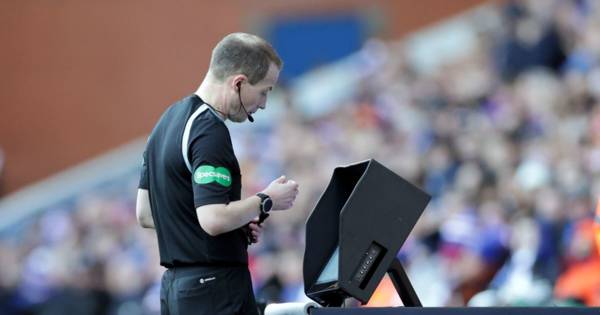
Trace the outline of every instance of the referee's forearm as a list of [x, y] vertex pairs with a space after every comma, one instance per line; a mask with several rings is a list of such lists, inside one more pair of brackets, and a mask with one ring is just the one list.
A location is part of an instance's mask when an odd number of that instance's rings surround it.
[[252, 196], [245, 199], [233, 202], [226, 205], [224, 204], [208, 205], [197, 208], [197, 214], [200, 225], [209, 235], [214, 236], [234, 230], [247, 224], [259, 215], [259, 210], [260, 198], [256, 196]]
[[149, 197], [149, 193], [147, 189], [138, 189], [136, 204], [136, 217], [139, 224], [144, 228], [150, 228], [154, 229], [155, 227], [153, 218], [151, 208]]
[[138, 223], [144, 228], [155, 229], [155, 227], [154, 222], [152, 218], [148, 219], [150, 220], [146, 219], [138, 220]]

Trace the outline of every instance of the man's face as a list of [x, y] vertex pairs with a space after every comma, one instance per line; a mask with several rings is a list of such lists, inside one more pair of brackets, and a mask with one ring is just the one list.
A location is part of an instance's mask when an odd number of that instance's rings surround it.
[[[271, 63], [264, 79], [253, 85], [245, 81], [241, 83], [239, 91], [243, 105], [248, 113], [251, 114], [255, 113], [259, 109], [265, 109], [268, 93], [272, 90], [278, 79], [280, 70], [278, 68], [274, 63]], [[229, 119], [235, 122], [242, 122], [246, 120], [247, 116], [243, 109], [240, 107], [239, 98], [237, 104], [233, 105], [229, 112]]]

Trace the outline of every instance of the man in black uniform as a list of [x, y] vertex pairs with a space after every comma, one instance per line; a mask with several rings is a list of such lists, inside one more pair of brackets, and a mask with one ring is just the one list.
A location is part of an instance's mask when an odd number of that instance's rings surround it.
[[167, 268], [161, 283], [161, 314], [257, 314], [247, 262], [247, 245], [258, 240], [261, 229], [257, 217], [264, 217], [272, 210], [285, 210], [291, 207], [298, 193], [298, 184], [281, 176], [255, 196], [241, 199], [241, 177], [239, 165], [233, 150], [229, 132], [224, 123], [226, 119], [236, 122], [253, 121], [251, 114], [265, 107], [267, 94], [276, 83], [282, 63], [272, 46], [257, 36], [235, 32], [223, 38], [213, 50], [209, 70], [201, 85], [195, 93], [171, 105], [162, 116], [150, 135], [144, 154], [144, 160], [138, 192], [136, 211], [139, 223], [144, 227], [156, 229], [161, 264]]

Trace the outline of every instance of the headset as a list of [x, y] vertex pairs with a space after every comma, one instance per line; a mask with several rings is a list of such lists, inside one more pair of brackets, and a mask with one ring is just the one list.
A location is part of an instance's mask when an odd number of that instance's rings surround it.
[[241, 95], [241, 81], [237, 82], [237, 90], [239, 98], [240, 103], [240, 107], [243, 109], [247, 116], [249, 121], [252, 122], [254, 122], [254, 118], [249, 114], [245, 108], [245, 107], [242, 102]]

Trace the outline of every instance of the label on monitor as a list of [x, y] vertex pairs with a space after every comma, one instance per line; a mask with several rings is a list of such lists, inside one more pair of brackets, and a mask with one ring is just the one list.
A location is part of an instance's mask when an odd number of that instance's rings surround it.
[[358, 282], [361, 289], [365, 288], [369, 280], [372, 276], [374, 271], [381, 260], [385, 254], [385, 249], [380, 245], [374, 242], [370, 246], [364, 253], [361, 259], [359, 264], [354, 273], [352, 278], [353, 282]]

